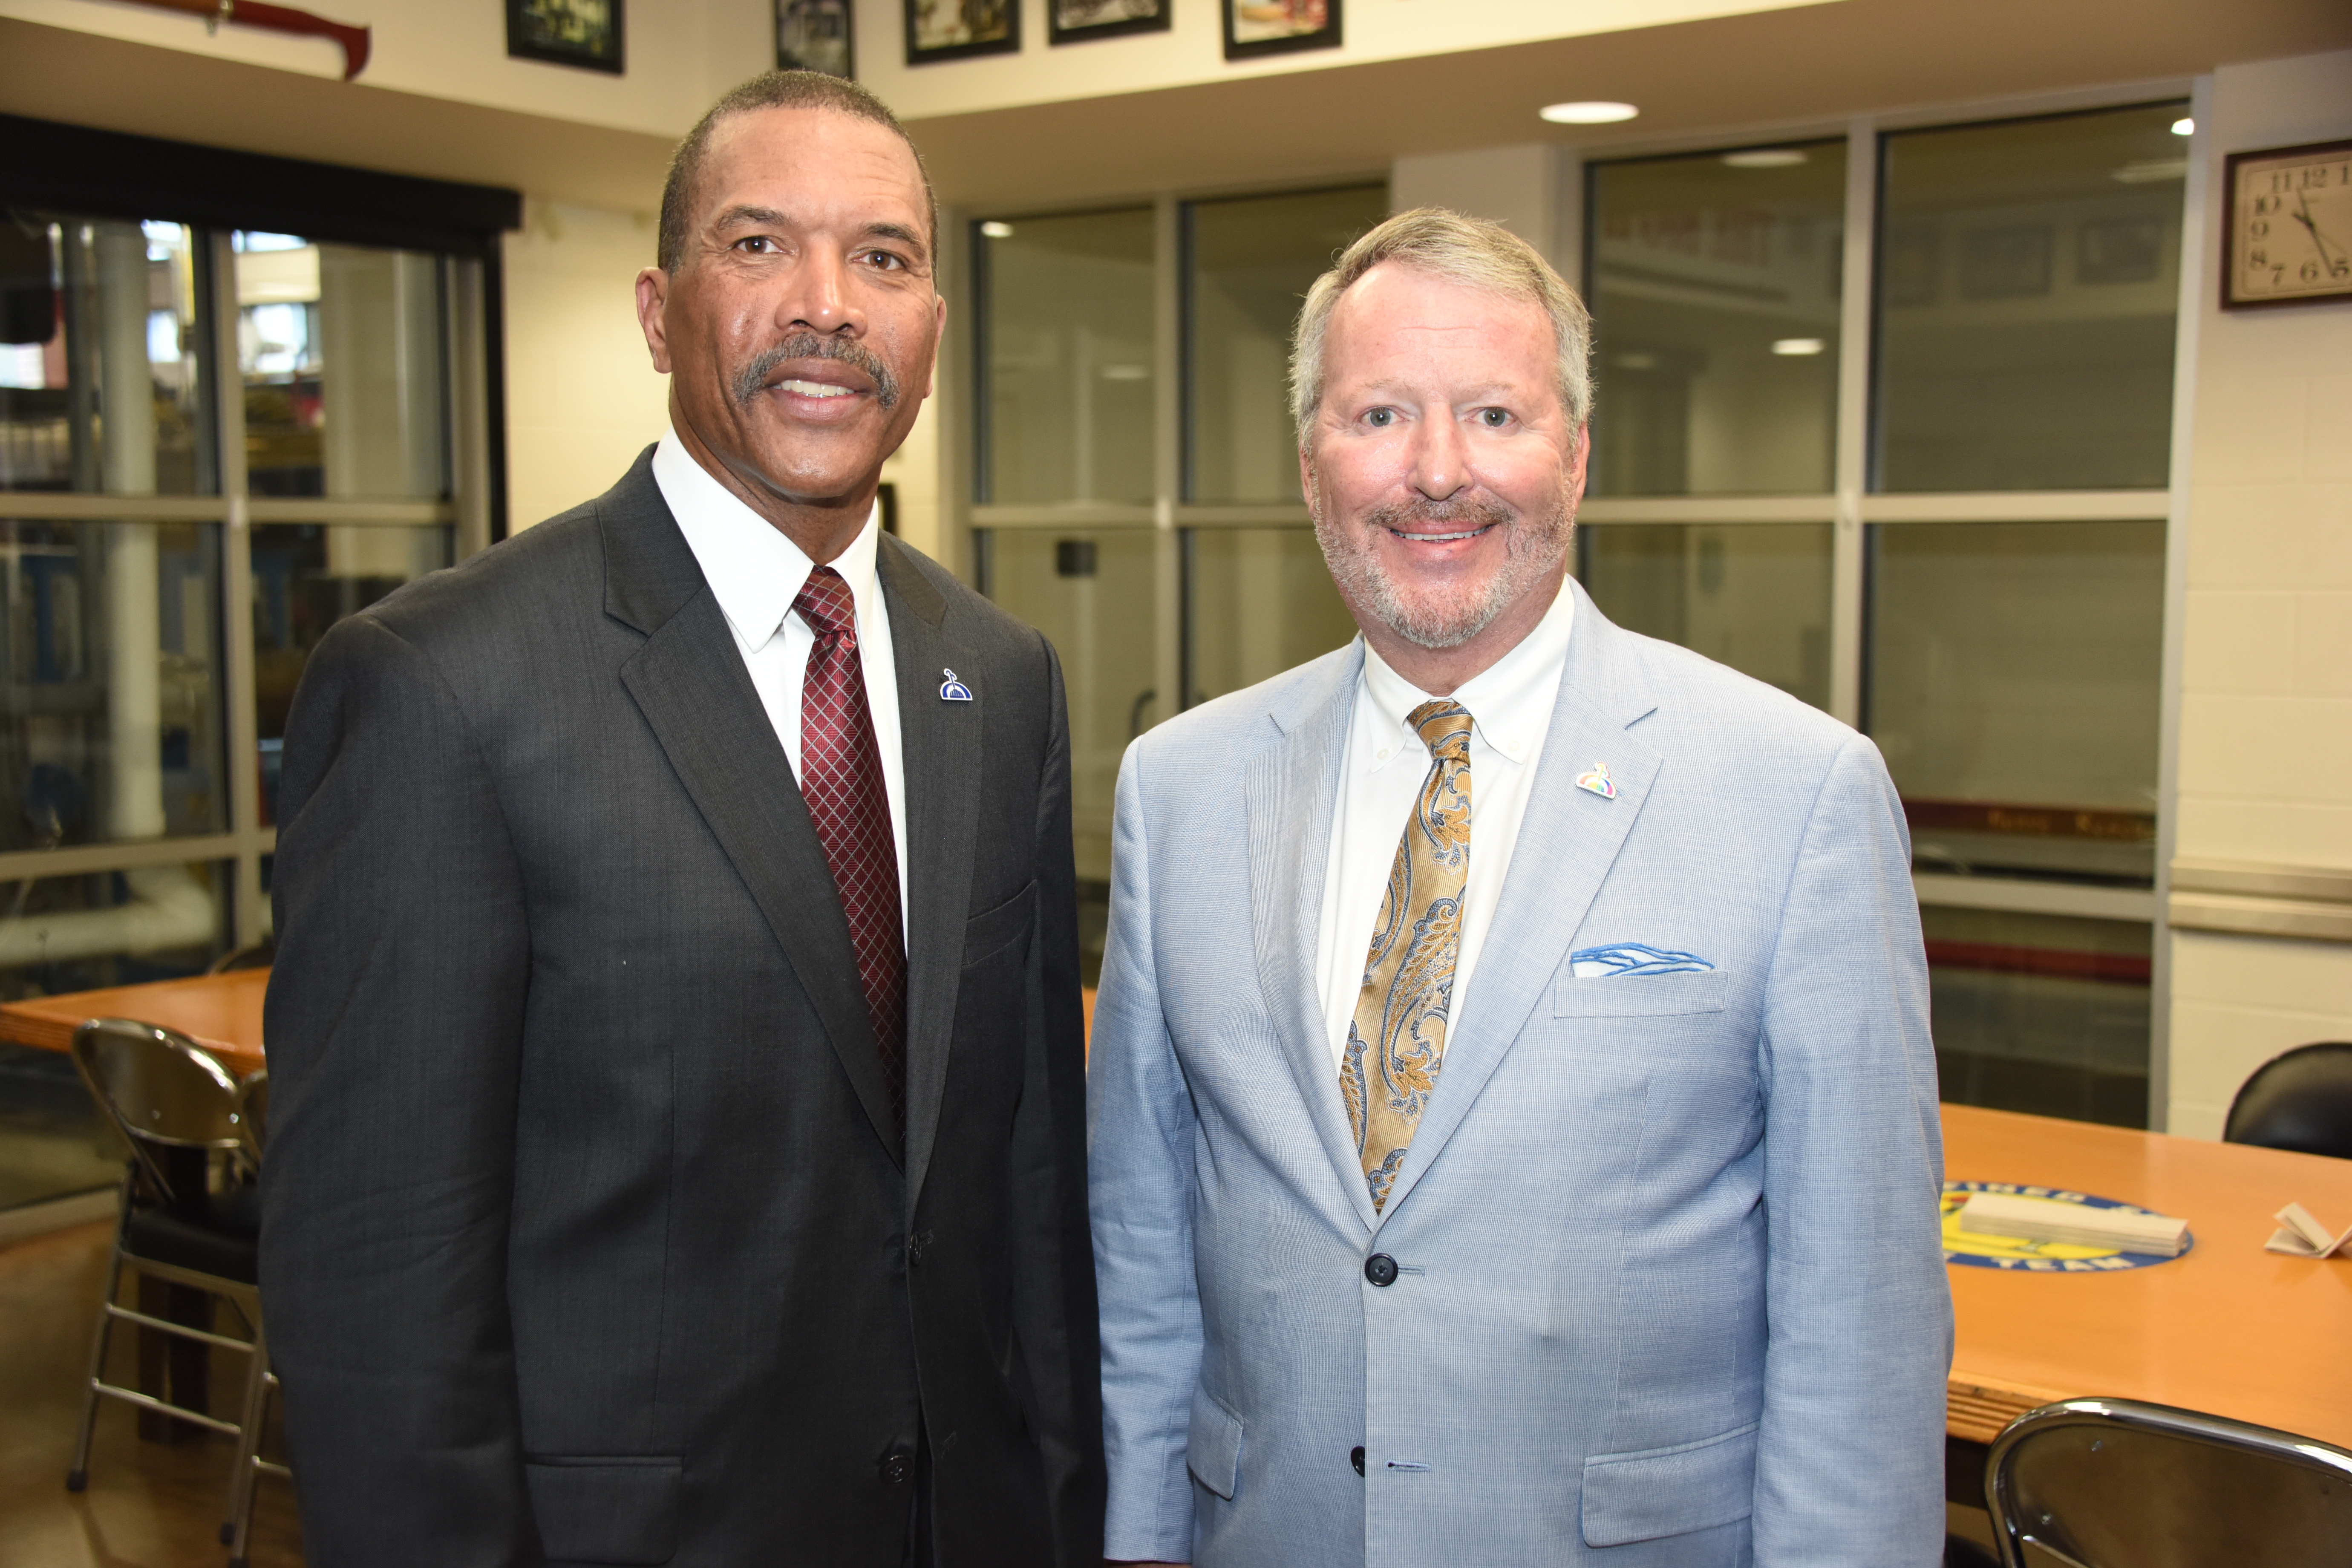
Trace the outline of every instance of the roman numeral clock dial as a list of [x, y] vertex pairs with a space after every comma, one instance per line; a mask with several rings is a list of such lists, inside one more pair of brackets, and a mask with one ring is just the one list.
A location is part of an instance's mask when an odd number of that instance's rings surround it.
[[2352, 299], [2352, 141], [2334, 143], [2233, 153], [2227, 160], [2226, 187], [2230, 199], [2221, 302], [2225, 309]]

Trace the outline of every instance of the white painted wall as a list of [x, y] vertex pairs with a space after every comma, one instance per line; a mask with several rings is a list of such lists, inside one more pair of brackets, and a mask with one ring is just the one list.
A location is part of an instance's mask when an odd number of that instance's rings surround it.
[[509, 531], [517, 531], [601, 493], [618, 479], [646, 444], [658, 439], [666, 425], [667, 378], [654, 372], [634, 310], [634, 278], [655, 256], [655, 217], [529, 200], [523, 227], [504, 239]]
[[1043, 0], [1024, 4], [1021, 52], [913, 67], [905, 65], [903, 0], [856, 0], [857, 73], [901, 115], [912, 119], [1160, 89], [1253, 75], [1291, 73], [1781, 9], [1822, 0], [1349, 0], [1344, 10], [1342, 47], [1225, 61], [1218, 0], [1175, 0], [1170, 30], [1050, 47]]
[[1391, 209], [1401, 212], [1425, 205], [1442, 206], [1501, 224], [1540, 251], [1566, 277], [1577, 276], [1573, 259], [1564, 255], [1560, 208], [1564, 198], [1563, 165], [1569, 156], [1566, 149], [1549, 144], [1532, 143], [1397, 159], [1391, 166]]
[[[2352, 302], [2224, 312], [2209, 288], [2199, 324], [2189, 487], [2176, 855], [2352, 869]], [[2248, 1073], [2282, 1049], [2320, 1039], [2352, 1039], [2352, 946], [2184, 931], [2172, 933], [2169, 1130], [2218, 1137], [2231, 1099]], [[2203, 127], [2209, 164], [2208, 267], [2218, 266], [2225, 153], [2352, 137], [2352, 51], [2217, 69]]]
[[[398, 0], [392, 4], [317, 0], [310, 8], [334, 20], [365, 24], [371, 28], [371, 59], [358, 81], [370, 87], [673, 137], [682, 134], [722, 91], [773, 64], [772, 0], [643, 0], [628, 8], [622, 76], [507, 57], [503, 6], [495, 0]], [[85, 0], [0, 0], [0, 16], [313, 76], [340, 78], [343, 57], [337, 44], [226, 24], [209, 33], [201, 16]]]

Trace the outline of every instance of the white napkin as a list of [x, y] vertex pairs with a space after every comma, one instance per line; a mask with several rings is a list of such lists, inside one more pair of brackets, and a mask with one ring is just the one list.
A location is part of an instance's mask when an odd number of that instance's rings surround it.
[[2303, 1258], [2324, 1258], [2341, 1251], [2352, 1256], [2352, 1228], [2347, 1228], [2341, 1236], [2332, 1235], [2299, 1203], [2290, 1203], [2274, 1215], [2284, 1227], [2275, 1232], [2265, 1245], [2265, 1250]]
[[1964, 1232], [2173, 1257], [2186, 1249], [2186, 1220], [2120, 1209], [2106, 1209], [2057, 1200], [1979, 1192], [1969, 1194], [1961, 1211], [1958, 1228]]

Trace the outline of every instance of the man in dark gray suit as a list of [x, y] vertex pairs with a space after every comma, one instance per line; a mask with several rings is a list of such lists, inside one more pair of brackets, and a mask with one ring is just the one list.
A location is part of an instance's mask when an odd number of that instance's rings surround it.
[[638, 279], [638, 308], [656, 369], [670, 374], [670, 433], [604, 496], [340, 624], [313, 654], [288, 729], [274, 885], [280, 947], [266, 1020], [276, 1091], [262, 1252], [267, 1321], [313, 1564], [1067, 1564], [1100, 1561], [1101, 1479], [1094, 1283], [1084, 1203], [1083, 1067], [1063, 679], [1047, 643], [877, 529], [877, 476], [928, 393], [944, 311], [933, 284], [936, 214], [919, 159], [886, 108], [852, 84], [785, 72], [730, 93], [682, 145], [664, 201], [659, 264]]

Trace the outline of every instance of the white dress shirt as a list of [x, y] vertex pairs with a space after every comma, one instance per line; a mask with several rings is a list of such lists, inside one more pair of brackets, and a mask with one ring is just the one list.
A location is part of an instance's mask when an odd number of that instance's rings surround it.
[[[1366, 955], [1400, 841], [1431, 764], [1431, 753], [1407, 718], [1413, 709], [1433, 699], [1395, 672], [1368, 644], [1347, 738], [1318, 930], [1317, 967], [1335, 1075], [1344, 1061], [1349, 1027], [1362, 987]], [[1459, 1018], [1478, 954], [1496, 910], [1562, 679], [1575, 599], [1563, 586], [1555, 602], [1528, 637], [1452, 695], [1471, 715], [1471, 841], [1462, 929], [1448, 1018]]]
[[[815, 633], [792, 607], [814, 564], [783, 532], [759, 516], [701, 467], [670, 429], [666, 431], [652, 461], [653, 475], [719, 604], [797, 783], [802, 770], [801, 730], [803, 686]], [[859, 658], [883, 773], [898, 867], [902, 942], [906, 927], [908, 883], [904, 770], [894, 653], [887, 612], [877, 573], [878, 505], [851, 543], [830, 565], [844, 580], [854, 600]]]

